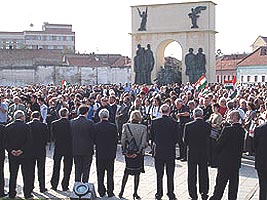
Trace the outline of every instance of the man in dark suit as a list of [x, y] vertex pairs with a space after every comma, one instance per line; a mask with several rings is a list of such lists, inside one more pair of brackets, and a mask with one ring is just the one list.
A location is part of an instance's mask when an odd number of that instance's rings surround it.
[[208, 197], [209, 184], [208, 167], [208, 148], [210, 131], [210, 127], [209, 123], [205, 122], [203, 119], [203, 109], [197, 108], [193, 110], [194, 121], [190, 122], [185, 125], [184, 134], [185, 136], [184, 141], [186, 145], [189, 149], [188, 156], [188, 188], [189, 194], [192, 200], [198, 200], [197, 187], [196, 185], [197, 181], [197, 168], [198, 166], [199, 180], [199, 190], [203, 200], [206, 200]]
[[72, 136], [73, 152], [75, 168], [75, 182], [82, 182], [87, 183], [89, 178], [90, 167], [91, 165], [93, 152], [94, 138], [94, 128], [93, 123], [92, 121], [87, 119], [87, 117], [89, 109], [86, 105], [81, 105], [78, 110], [79, 114], [79, 116], [73, 120], [71, 122], [71, 132]]
[[[191, 121], [190, 118], [190, 112], [189, 108], [185, 105], [183, 100], [178, 98], [178, 99], [175, 100], [175, 107], [176, 105], [174, 112], [173, 110], [172, 116], [178, 123], [179, 121], [180, 129], [183, 130], [186, 123]], [[187, 161], [187, 147], [184, 143], [182, 139], [180, 142], [179, 140], [179, 147], [180, 153], [179, 151], [180, 156], [175, 159], [180, 159], [182, 162]]]
[[53, 190], [57, 190], [57, 188], [59, 181], [60, 171], [61, 161], [63, 158], [63, 163], [64, 175], [61, 184], [63, 191], [65, 191], [69, 190], [69, 181], [73, 163], [72, 148], [72, 140], [70, 126], [70, 122], [68, 119], [68, 115], [69, 113], [67, 108], [63, 108], [58, 111], [60, 112], [59, 113], [60, 119], [52, 122], [51, 127], [51, 131], [52, 137], [55, 143], [55, 146], [53, 159], [54, 161], [52, 177], [50, 182]]
[[28, 123], [31, 129], [31, 137], [32, 139], [30, 147], [31, 158], [30, 159], [31, 164], [31, 168], [29, 172], [31, 176], [31, 183], [32, 188], [31, 192], [32, 192], [34, 188], [35, 172], [36, 163], [37, 163], [38, 173], [38, 177], [40, 192], [43, 193], [47, 191], [45, 187], [45, 168], [46, 150], [46, 146], [48, 139], [48, 130], [46, 124], [45, 124], [39, 121], [41, 117], [39, 111], [34, 111], [31, 115], [32, 121]]
[[260, 193], [260, 200], [266, 200], [267, 198], [267, 156], [266, 151], [267, 153], [267, 123], [264, 124], [256, 128], [255, 131], [254, 141], [255, 147], [255, 167], [257, 171], [259, 179]]
[[122, 130], [122, 128], [123, 124], [128, 122], [129, 118], [128, 111], [129, 113], [130, 105], [130, 98], [128, 97], [124, 97], [123, 99], [123, 103], [119, 109], [118, 110], [116, 114], [116, 121], [118, 129], [119, 136], [118, 137], [119, 141], [121, 140]]
[[5, 129], [4, 138], [4, 142], [5, 148], [8, 152], [9, 164], [10, 177], [9, 182], [9, 198], [15, 198], [16, 194], [16, 184], [19, 167], [21, 166], [24, 186], [23, 188], [24, 196], [27, 199], [32, 197], [31, 193], [31, 189], [29, 169], [29, 159], [30, 155], [29, 150], [29, 146], [31, 143], [31, 136], [30, 127], [24, 123], [25, 119], [25, 115], [23, 111], [19, 110], [14, 113], [14, 117], [15, 121], [7, 125]]
[[155, 147], [155, 165], [157, 176], [157, 192], [155, 196], [156, 199], [159, 200], [163, 197], [163, 187], [162, 180], [164, 172], [164, 168], [166, 165], [167, 183], [167, 190], [168, 190], [167, 194], [170, 200], [176, 199], [174, 192], [174, 183], [175, 157], [175, 147], [177, 142], [181, 139], [181, 135], [178, 123], [169, 117], [170, 109], [167, 104], [163, 104], [160, 108], [160, 110], [162, 117], [152, 120], [151, 129], [152, 142], [154, 143]]
[[226, 126], [222, 131], [221, 137], [217, 140], [218, 162], [218, 169], [215, 189], [213, 195], [209, 200], [219, 200], [222, 198], [226, 185], [229, 180], [228, 199], [233, 200], [237, 199], [238, 186], [239, 182], [239, 170], [241, 166], [241, 160], [243, 148], [245, 132], [240, 123], [239, 124], [240, 116], [239, 111], [235, 110], [230, 113], [231, 122], [233, 122], [231, 126]]
[[106, 190], [106, 189], [104, 185], [104, 180], [105, 170], [107, 173], [107, 191], [108, 197], [110, 197], [114, 196], [113, 189], [114, 191], [114, 181], [113, 177], [114, 173], [114, 161], [116, 156], [117, 144], [117, 130], [116, 125], [108, 121], [109, 117], [109, 111], [106, 109], [102, 109], [99, 113], [99, 117], [101, 121], [95, 125], [95, 133], [96, 155], [96, 165], [97, 169], [98, 187], [98, 192], [101, 197], [105, 196]]
[[5, 150], [3, 145], [4, 145], [3, 141], [4, 133], [4, 129], [5, 129], [4, 125], [0, 124], [0, 198], [5, 197], [3, 196], [7, 196], [6, 195], [4, 191], [4, 184], [5, 186], [4, 179], [4, 166], [5, 154]]

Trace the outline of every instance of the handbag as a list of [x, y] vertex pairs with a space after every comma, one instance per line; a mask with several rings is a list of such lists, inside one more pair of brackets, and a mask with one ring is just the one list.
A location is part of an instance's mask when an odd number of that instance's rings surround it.
[[217, 140], [220, 135], [220, 130], [213, 128], [211, 128], [210, 137], [211, 138], [215, 140]]
[[132, 133], [128, 125], [126, 125], [129, 131], [129, 132], [132, 137], [130, 141], [127, 140], [126, 142], [126, 146], [125, 153], [128, 154], [135, 154], [137, 153], [139, 149], [136, 142], [135, 138], [134, 138]]

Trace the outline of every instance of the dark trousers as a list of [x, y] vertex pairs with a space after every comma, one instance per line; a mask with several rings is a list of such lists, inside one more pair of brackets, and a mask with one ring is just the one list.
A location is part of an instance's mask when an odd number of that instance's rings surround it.
[[34, 188], [35, 174], [35, 169], [37, 164], [38, 175], [38, 179], [39, 185], [40, 190], [44, 190], [45, 188], [45, 165], [46, 155], [40, 155], [40, 156], [32, 158], [30, 161], [31, 162], [30, 164], [29, 175], [31, 187], [31, 192], [32, 192]]
[[197, 191], [197, 185], [196, 187], [197, 181], [197, 166], [198, 168], [199, 186], [199, 192], [202, 196], [204, 199], [204, 196], [207, 196], [209, 188], [208, 166], [206, 162], [200, 163], [190, 161], [188, 163], [188, 188], [189, 194], [192, 199], [196, 199], [198, 198]]
[[155, 158], [155, 166], [157, 177], [157, 192], [156, 196], [160, 196], [159, 197], [163, 196], [163, 181], [162, 181], [164, 173], [164, 168], [166, 165], [167, 183], [167, 196], [168, 194], [169, 198], [173, 198], [175, 197], [174, 192], [174, 177], [175, 163], [175, 159], [165, 160], [163, 160]]
[[236, 200], [237, 198], [238, 187], [239, 181], [239, 169], [224, 169], [219, 167], [218, 170], [216, 180], [216, 184], [215, 189], [213, 195], [210, 199], [211, 200], [221, 200], [226, 186], [228, 181], [229, 181], [228, 196], [228, 200]]
[[89, 179], [90, 168], [92, 160], [92, 155], [76, 155], [78, 156], [74, 156], [75, 172], [75, 182], [80, 182], [87, 183]]
[[215, 140], [211, 138], [209, 138], [209, 163], [211, 167], [217, 167], [218, 163], [217, 165], [218, 161], [217, 160], [218, 156], [216, 150], [217, 143], [216, 140]]
[[267, 169], [263, 169], [265, 170], [257, 170], [258, 175], [259, 179], [260, 192], [260, 196], [259, 200], [266, 200], [267, 198]]
[[105, 194], [106, 193], [106, 189], [104, 183], [105, 170], [107, 173], [107, 192], [108, 194], [112, 194], [114, 189], [114, 181], [113, 177], [114, 173], [114, 159], [96, 159], [97, 174], [98, 186], [98, 192], [100, 195], [101, 196]]
[[50, 182], [52, 187], [53, 188], [57, 189], [58, 186], [60, 173], [61, 163], [62, 158], [64, 157], [63, 162], [63, 178], [61, 184], [62, 185], [62, 189], [64, 190], [68, 189], [69, 185], [70, 176], [72, 168], [73, 162], [73, 157], [71, 156], [66, 156], [55, 154], [53, 158], [54, 162], [53, 166], [53, 170], [52, 177]]
[[0, 161], [0, 196], [3, 196], [4, 194], [4, 188], [5, 184], [4, 179], [4, 159], [1, 158]]
[[9, 170], [10, 174], [9, 185], [9, 196], [10, 198], [14, 198], [16, 195], [16, 186], [18, 171], [20, 166], [21, 166], [23, 181], [24, 187], [23, 185], [23, 190], [25, 198], [29, 197], [29, 196], [31, 193], [31, 185], [29, 172], [30, 166], [30, 161], [29, 159], [21, 158], [15, 158], [14, 156], [10, 155], [9, 156]]

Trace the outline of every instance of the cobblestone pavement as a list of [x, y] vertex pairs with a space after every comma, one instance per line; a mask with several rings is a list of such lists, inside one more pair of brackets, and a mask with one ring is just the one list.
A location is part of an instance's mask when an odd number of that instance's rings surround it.
[[[238, 200], [258, 200], [258, 179], [257, 174], [254, 168], [254, 160], [244, 159], [242, 161], [242, 167], [240, 171], [240, 180], [239, 185]], [[154, 159], [150, 156], [145, 156], [145, 174], [141, 174], [139, 190], [138, 194], [145, 200], [149, 200], [154, 199], [154, 195], [156, 191], [156, 173], [154, 167]], [[60, 186], [58, 187], [58, 191], [51, 190], [50, 181], [52, 173], [53, 160], [52, 159], [52, 150], [47, 150], [46, 169], [46, 185], [48, 192], [42, 194], [39, 191], [38, 183], [36, 174], [35, 185], [34, 198], [49, 199], [67, 199], [70, 193], [71, 192], [62, 192]], [[184, 200], [189, 199], [187, 188], [187, 163], [176, 160], [175, 177], [175, 193], [178, 200]], [[120, 188], [125, 164], [124, 159], [120, 152], [120, 148], [118, 146], [117, 158], [116, 156], [114, 179], [115, 188], [114, 193], [118, 195]], [[125, 199], [132, 199], [133, 189], [133, 177], [129, 177], [128, 181], [126, 186], [124, 195]], [[209, 172], [210, 186], [209, 195], [211, 195], [214, 189], [217, 169], [209, 168]], [[97, 178], [96, 174], [95, 157], [91, 166], [89, 182], [94, 183], [97, 193]], [[17, 196], [22, 198], [23, 196], [22, 187], [23, 185], [21, 173], [20, 171], [19, 174], [17, 184]], [[5, 168], [5, 190], [8, 191], [8, 179], [9, 175], [8, 168], [8, 163], [6, 159]], [[70, 190], [74, 183], [74, 166], [71, 175]], [[164, 177], [164, 191], [166, 194], [166, 177]], [[103, 197], [103, 200], [107, 199], [114, 200], [119, 199], [115, 197], [111, 198]], [[223, 199], [227, 199], [227, 191], [226, 189]], [[168, 199], [166, 195], [164, 195], [163, 200], [167, 200]]]

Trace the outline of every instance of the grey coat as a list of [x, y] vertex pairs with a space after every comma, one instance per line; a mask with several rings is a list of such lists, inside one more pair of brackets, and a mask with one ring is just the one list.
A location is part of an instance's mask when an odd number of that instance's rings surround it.
[[[146, 126], [142, 124], [131, 123], [128, 123], [124, 124], [123, 124], [121, 140], [121, 144], [123, 149], [125, 149], [126, 145], [126, 142], [131, 140], [132, 138], [132, 137], [129, 131], [128, 127], [130, 128], [131, 131], [136, 142], [138, 146], [139, 152], [137, 153], [142, 153], [144, 156], [145, 152], [145, 148], [147, 147], [147, 128]], [[129, 126], [127, 127], [127, 124]]]

